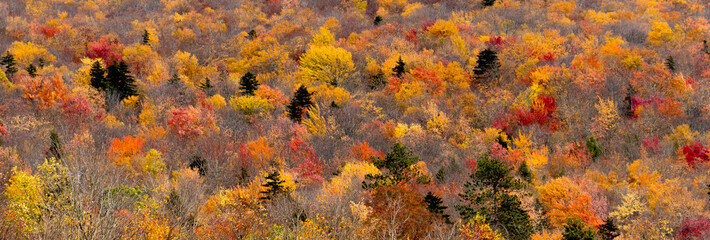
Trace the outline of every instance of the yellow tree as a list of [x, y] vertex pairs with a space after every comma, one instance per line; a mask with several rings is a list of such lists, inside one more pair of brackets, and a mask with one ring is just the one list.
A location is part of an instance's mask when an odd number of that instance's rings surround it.
[[44, 48], [31, 42], [24, 43], [22, 42], [13, 42], [9, 50], [15, 57], [17, 62], [20, 67], [25, 68], [34, 63], [40, 59], [46, 62], [54, 62], [56, 58], [51, 54]]
[[298, 76], [299, 76], [302, 84], [309, 86], [315, 83], [320, 82], [336, 86], [350, 77], [351, 73], [354, 69], [354, 65], [351, 53], [344, 49], [328, 45], [329, 46], [318, 46], [312, 45], [310, 49], [301, 57]]

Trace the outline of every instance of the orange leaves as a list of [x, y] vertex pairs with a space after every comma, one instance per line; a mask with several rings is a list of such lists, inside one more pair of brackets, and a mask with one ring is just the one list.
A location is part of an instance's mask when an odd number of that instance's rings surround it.
[[210, 132], [219, 130], [215, 123], [214, 114], [214, 110], [209, 106], [204, 106], [198, 108], [191, 106], [174, 110], [171, 112], [172, 116], [167, 122], [171, 131], [175, 133], [179, 136], [185, 139], [202, 135]]
[[63, 84], [62, 78], [58, 73], [48, 80], [43, 77], [35, 77], [37, 78], [26, 77], [27, 84], [25, 87], [25, 92], [22, 97], [26, 99], [28, 104], [34, 105], [39, 110], [52, 108], [52, 107], [56, 101], [64, 99], [67, 93], [67, 88]]
[[270, 145], [267, 138], [262, 137], [256, 140], [251, 141], [244, 145], [240, 146], [239, 150], [240, 156], [243, 161], [247, 160], [251, 162], [245, 162], [242, 164], [249, 165], [253, 165], [255, 169], [260, 169], [268, 165], [274, 156], [275, 151]]
[[577, 183], [566, 177], [562, 177], [550, 181], [542, 186], [538, 187], [540, 202], [550, 210], [547, 214], [554, 226], [561, 227], [566, 218], [578, 218], [592, 226], [596, 226], [602, 223], [601, 219], [595, 215], [590, 207], [591, 197], [587, 192], [583, 191]]
[[363, 141], [352, 145], [351, 148], [350, 153], [359, 160], [362, 161], [369, 161], [369, 159], [373, 157], [378, 158], [383, 158], [384, 156], [383, 152], [379, 149], [375, 150], [374, 148], [370, 147], [368, 143], [364, 141]]
[[121, 166], [132, 167], [132, 160], [137, 156], [142, 153], [142, 149], [144, 144], [142, 140], [138, 137], [128, 136], [124, 136], [122, 139], [114, 138], [110, 147], [107, 153], [109, 158], [109, 159], [113, 160], [115, 165]]

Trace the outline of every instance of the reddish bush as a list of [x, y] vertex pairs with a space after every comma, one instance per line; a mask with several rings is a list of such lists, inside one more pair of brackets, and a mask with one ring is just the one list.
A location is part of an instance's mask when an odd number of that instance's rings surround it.
[[42, 34], [47, 38], [51, 38], [52, 37], [57, 33], [58, 33], [59, 29], [55, 27], [47, 25], [43, 25], [39, 27], [38, 32]]
[[61, 110], [64, 115], [74, 122], [80, 122], [85, 120], [91, 117], [92, 110], [91, 109], [88, 100], [83, 97], [79, 96], [72, 96], [62, 102]]
[[683, 147], [683, 153], [687, 162], [690, 167], [695, 168], [698, 162], [706, 162], [709, 160], [708, 151], [701, 143], [697, 141]]
[[96, 41], [89, 43], [87, 49], [86, 56], [90, 58], [100, 58], [104, 60], [109, 65], [122, 60], [122, 51], [124, 47], [116, 38], [112, 40], [105, 36]]
[[704, 216], [700, 216], [696, 218], [690, 218], [683, 221], [677, 232], [677, 239], [686, 240], [695, 240], [706, 239], [710, 238], [710, 219]]
[[555, 117], [553, 115], [556, 110], [556, 106], [555, 99], [551, 97], [541, 96], [533, 101], [533, 105], [529, 111], [525, 111], [518, 109], [514, 112], [516, 123], [521, 126], [525, 126], [533, 124], [538, 124], [547, 128], [550, 130], [557, 130], [558, 126], [558, 119]]

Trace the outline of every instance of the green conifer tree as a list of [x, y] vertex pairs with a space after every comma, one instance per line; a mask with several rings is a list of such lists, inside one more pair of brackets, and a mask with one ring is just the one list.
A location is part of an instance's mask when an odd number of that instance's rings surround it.
[[1, 61], [0, 62], [1, 64], [6, 66], [6, 70], [5, 72], [10, 75], [14, 75], [18, 70], [18, 68], [16, 66], [16, 62], [13, 54], [12, 54], [8, 51], [7, 51], [5, 56], [3, 56]]
[[476, 65], [474, 69], [474, 77], [477, 81], [485, 78], [492, 79], [497, 78], [498, 71], [500, 67], [500, 64], [497, 55], [496, 51], [490, 49], [486, 49], [478, 54], [478, 57]]
[[63, 148], [61, 142], [57, 133], [54, 129], [50, 133], [50, 145], [46, 153], [47, 157], [50, 158], [54, 158], [58, 160], [61, 160], [64, 155]]
[[612, 240], [620, 235], [619, 230], [619, 229], [614, 223], [612, 218], [607, 218], [602, 225], [597, 226], [599, 237], [603, 240]]
[[106, 80], [108, 84], [110, 92], [117, 95], [121, 101], [127, 97], [137, 95], [135, 80], [131, 75], [127, 65], [124, 61], [120, 61], [120, 62], [109, 65], [107, 69]]
[[101, 65], [99, 61], [95, 61], [92, 65], [91, 69], [90, 70], [90, 77], [91, 86], [95, 88], [100, 91], [106, 91], [108, 88], [108, 83], [106, 82], [105, 71]]
[[199, 84], [198, 87], [198, 88], [202, 90], [209, 95], [210, 95], [211, 91], [212, 90], [214, 86], [212, 85], [210, 79], [206, 77], [204, 82]]
[[395, 76], [400, 77], [405, 73], [405, 63], [400, 56], [397, 62], [395, 63], [397, 64], [392, 70], [395, 74]]
[[149, 44], [150, 37], [150, 33], [146, 30], [144, 30], [144, 32], [142, 36], [142, 44], [147, 45]]
[[570, 218], [566, 220], [564, 228], [563, 236], [562, 240], [594, 240], [596, 236], [596, 231], [592, 228], [585, 225], [581, 220], [574, 218], [574, 219]]
[[414, 157], [411, 151], [406, 148], [406, 146], [400, 143], [395, 143], [392, 147], [391, 152], [387, 153], [384, 159], [380, 158], [370, 158], [375, 166], [381, 169], [387, 169], [384, 173], [373, 175], [372, 173], [365, 176], [366, 181], [367, 179], [371, 183], [363, 182], [363, 187], [369, 189], [381, 186], [391, 186], [410, 179], [416, 175], [416, 172], [412, 172], [409, 167], [420, 160], [415, 155]]
[[676, 70], [676, 64], [674, 58], [671, 56], [670, 56], [665, 60], [664, 64], [668, 70], [672, 73], [674, 73]]
[[443, 202], [441, 198], [435, 195], [431, 192], [428, 192], [423, 201], [427, 204], [427, 208], [430, 212], [440, 216], [444, 219], [446, 223], [451, 223], [450, 218], [449, 220], [449, 215], [444, 213], [444, 211], [447, 207], [443, 205]]
[[265, 190], [259, 192], [265, 195], [259, 198], [262, 200], [271, 200], [273, 196], [285, 195], [289, 192], [284, 186], [285, 181], [281, 177], [279, 171], [273, 171], [266, 176], [266, 182], [261, 186], [265, 188]]
[[240, 82], [240, 86], [239, 88], [242, 95], [254, 95], [255, 92], [260, 84], [259, 83], [256, 79], [256, 78], [257, 77], [250, 72], [246, 72], [241, 78]]
[[38, 75], [36, 74], [37, 70], [36, 67], [32, 64], [30, 64], [26, 69], [26, 70], [31, 77], [35, 77]]
[[483, 0], [482, 3], [483, 6], [486, 7], [494, 5], [494, 4], [496, 0]]
[[290, 119], [296, 122], [300, 123], [302, 119], [302, 116], [305, 111], [309, 107], [313, 106], [313, 103], [311, 99], [311, 94], [305, 86], [301, 85], [297, 90], [294, 95], [294, 96], [287, 107], [287, 113]]

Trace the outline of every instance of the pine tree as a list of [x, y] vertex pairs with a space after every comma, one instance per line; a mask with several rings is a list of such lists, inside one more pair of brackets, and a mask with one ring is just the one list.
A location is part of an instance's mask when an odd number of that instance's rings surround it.
[[111, 65], [107, 68], [106, 81], [109, 85], [109, 89], [112, 93], [117, 94], [120, 100], [122, 100], [129, 96], [133, 96], [137, 95], [135, 80], [130, 74], [128, 67], [124, 61], [120, 61]]
[[198, 88], [202, 90], [206, 93], [210, 93], [213, 88], [213, 84], [212, 86], [209, 78], [205, 78], [205, 82], [198, 85]]
[[32, 64], [30, 64], [26, 69], [26, 70], [31, 77], [35, 77], [38, 75], [36, 74], [37, 70], [36, 67]]
[[169, 84], [173, 84], [174, 85], [180, 82], [180, 79], [178, 75], [177, 74], [173, 74], [169, 80], [168, 81]]
[[395, 76], [400, 77], [405, 73], [405, 63], [400, 56], [397, 62], [395, 63], [397, 64], [392, 70], [395, 74]]
[[142, 36], [142, 44], [147, 45], [149, 44], [150, 37], [150, 33], [146, 30], [144, 30], [144, 32]]
[[494, 5], [495, 1], [496, 0], [483, 0], [482, 3], [483, 6], [486, 7]]
[[101, 65], [99, 61], [95, 61], [92, 65], [91, 70], [90, 68], [91, 86], [93, 87], [100, 91], [106, 91], [108, 88], [108, 84], [106, 81], [105, 75], [105, 71]]
[[382, 186], [391, 186], [410, 179], [414, 173], [410, 171], [410, 166], [419, 161], [418, 157], [414, 156], [410, 150], [408, 150], [406, 146], [400, 143], [395, 143], [392, 147], [391, 152], [387, 153], [384, 159], [380, 158], [370, 158], [375, 166], [381, 169], [387, 169], [386, 174], [383, 173], [374, 175], [370, 174], [366, 175], [365, 179], [370, 181], [371, 183], [363, 182], [363, 187], [367, 189], [370, 188], [374, 188]]
[[450, 223], [449, 215], [448, 214], [444, 214], [444, 211], [447, 207], [443, 205], [443, 202], [441, 198], [437, 196], [430, 192], [428, 192], [424, 199], [424, 201], [427, 205], [427, 209], [432, 213], [439, 215], [446, 221], [444, 222]]
[[246, 35], [247, 39], [252, 40], [256, 39], [257, 38], [257, 34], [255, 30], [253, 29], [249, 31], [247, 37]]
[[285, 195], [289, 192], [284, 186], [285, 181], [281, 179], [281, 174], [277, 171], [273, 171], [266, 176], [266, 183], [261, 186], [265, 188], [265, 190], [259, 192], [265, 195], [259, 198], [262, 200], [271, 200], [273, 196]]
[[478, 58], [476, 67], [474, 69], [474, 79], [478, 80], [486, 78], [497, 78], [497, 73], [500, 66], [496, 51], [490, 49], [486, 49], [478, 54]]
[[61, 142], [57, 133], [54, 129], [50, 133], [50, 139], [51, 141], [50, 146], [46, 152], [47, 158], [54, 158], [60, 160], [64, 154], [63, 152], [63, 148]]
[[305, 111], [309, 107], [313, 106], [313, 103], [311, 99], [311, 93], [309, 93], [305, 86], [301, 85], [297, 90], [294, 95], [293, 99], [292, 99], [287, 107], [287, 113], [290, 119], [296, 122], [300, 123], [302, 119], [302, 116]]
[[664, 64], [668, 70], [672, 73], [676, 71], [676, 64], [674, 58], [671, 56], [670, 56], [665, 60]]
[[193, 155], [192, 160], [189, 165], [190, 169], [194, 170], [197, 169], [200, 176], [205, 176], [207, 171], [206, 167], [206, 163], [204, 159], [199, 156], [194, 156]]
[[12, 75], [18, 71], [17, 67], [16, 66], [16, 62], [14, 58], [14, 55], [7, 51], [5, 56], [4, 56], [0, 62], [1, 64], [6, 66], [6, 70], [5, 72], [10, 75]]
[[636, 118], [636, 113], [634, 112], [633, 105], [633, 98], [636, 94], [636, 90], [629, 84], [628, 88], [627, 86], [627, 92], [622, 105], [621, 103], [621, 112], [628, 118], [632, 118], [630, 119]]
[[259, 83], [256, 79], [256, 78], [257, 77], [250, 72], [246, 72], [241, 78], [240, 82], [240, 86], [239, 88], [242, 95], [254, 95], [255, 92], [260, 84]]
[[528, 239], [533, 232], [533, 228], [528, 214], [522, 207], [521, 201], [512, 192], [523, 188], [523, 183], [519, 180], [510, 175], [512, 168], [508, 168], [504, 163], [496, 159], [491, 159], [485, 154], [478, 162], [478, 166], [475, 173], [471, 174], [471, 181], [464, 184], [465, 192], [459, 195], [468, 203], [465, 205], [457, 205], [456, 208], [464, 219], [468, 219], [478, 215], [486, 216], [486, 220], [490, 225], [506, 235], [506, 239]]
[[526, 161], [522, 161], [522, 162], [518, 167], [517, 173], [523, 180], [529, 184], [532, 184], [534, 179], [535, 178], [533, 173], [529, 167]]
[[377, 15], [378, 16], [375, 16], [373, 23], [376, 26], [378, 26], [382, 21], [383, 20], [381, 16]]
[[603, 151], [603, 150], [597, 141], [594, 136], [589, 136], [591, 137], [588, 137], [586, 144], [587, 149], [589, 152], [591, 156], [593, 161], [597, 161], [596, 160]]
[[585, 225], [581, 220], [577, 219], [570, 219], [572, 218], [566, 220], [566, 223], [564, 227], [563, 240], [594, 240], [596, 235], [596, 231], [592, 228]]
[[604, 224], [597, 226], [598, 231], [599, 235], [602, 240], [612, 240], [620, 235], [618, 227], [614, 224], [613, 219], [609, 218], [607, 218], [604, 222]]

